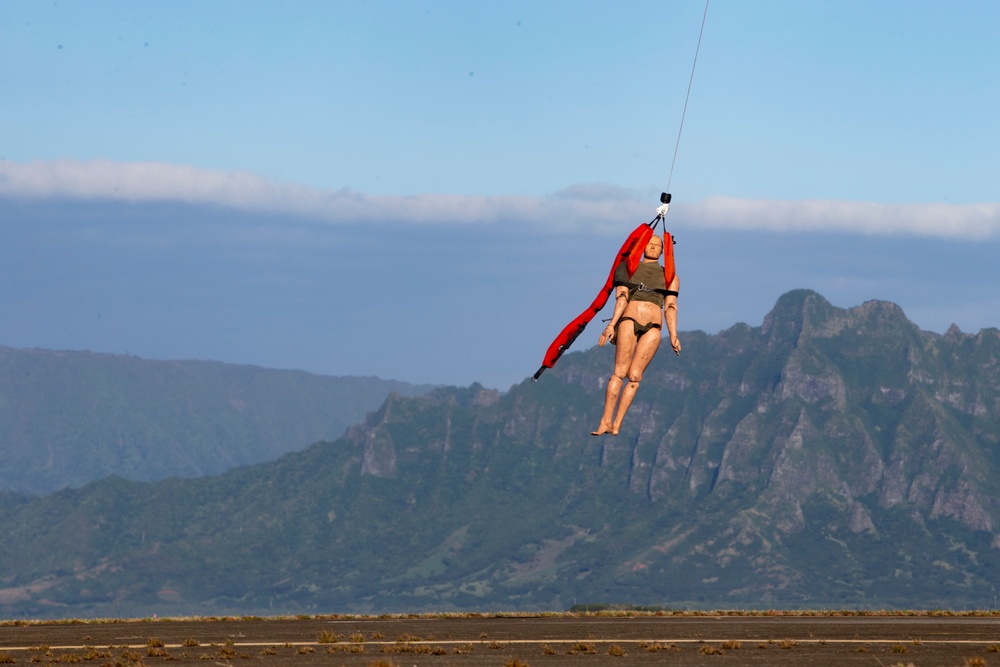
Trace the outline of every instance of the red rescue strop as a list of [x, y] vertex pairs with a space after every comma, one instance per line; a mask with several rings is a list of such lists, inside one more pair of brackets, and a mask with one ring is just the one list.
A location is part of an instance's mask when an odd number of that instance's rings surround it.
[[[642, 258], [646, 246], [653, 234], [656, 223], [662, 218], [658, 217], [652, 221], [639, 225], [628, 237], [616, 255], [605, 283], [589, 307], [567, 325], [549, 346], [541, 366], [532, 378], [536, 381], [546, 368], [552, 368], [563, 353], [568, 349], [589, 323], [605, 306], [614, 287], [614, 276], [617, 268], [624, 260], [630, 277], [634, 274]], [[663, 252], [665, 285], [669, 287], [674, 279], [675, 269], [672, 236], [664, 230]]]

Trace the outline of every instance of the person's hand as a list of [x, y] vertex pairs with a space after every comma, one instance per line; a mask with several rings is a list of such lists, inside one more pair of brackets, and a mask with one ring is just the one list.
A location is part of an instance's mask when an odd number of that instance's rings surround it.
[[609, 342], [614, 343], [614, 329], [611, 324], [608, 324], [602, 332], [599, 338], [598, 342], [598, 346], [602, 347]]
[[675, 336], [671, 336], [670, 343], [671, 341], [671, 346], [677, 356], [679, 356], [682, 348], [679, 338]]

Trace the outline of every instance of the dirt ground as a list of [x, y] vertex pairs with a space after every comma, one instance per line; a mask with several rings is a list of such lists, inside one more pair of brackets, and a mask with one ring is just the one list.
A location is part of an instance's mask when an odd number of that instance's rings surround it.
[[839, 665], [946, 667], [1000, 665], [1000, 616], [745, 616], [707, 615], [574, 615], [439, 617], [336, 617], [188, 619], [30, 623], [11, 621], [0, 623], [0, 663], [44, 665], [69, 662], [102, 665], [235, 665], [251, 663], [277, 667], [324, 665], [399, 667], [440, 665], [524, 667], [606, 665], [758, 665], [765, 666]]

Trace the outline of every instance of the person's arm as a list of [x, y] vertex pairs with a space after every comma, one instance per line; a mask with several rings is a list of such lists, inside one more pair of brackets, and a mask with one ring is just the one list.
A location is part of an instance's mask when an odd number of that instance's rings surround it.
[[677, 334], [677, 294], [679, 290], [679, 277], [675, 276], [668, 288], [668, 292], [664, 302], [664, 317], [669, 335], [671, 345], [676, 355], [680, 356], [681, 348], [681, 344]]
[[616, 326], [624, 312], [628, 303], [628, 287], [622, 285], [615, 288], [615, 294], [616, 298], [614, 310], [611, 318], [608, 324], [602, 332], [598, 341], [598, 346], [603, 346], [608, 342], [614, 338]]

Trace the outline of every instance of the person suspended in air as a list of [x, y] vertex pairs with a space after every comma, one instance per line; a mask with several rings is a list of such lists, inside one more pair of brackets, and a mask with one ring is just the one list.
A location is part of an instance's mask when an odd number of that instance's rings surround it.
[[[648, 223], [641, 224], [630, 234], [616, 256], [606, 282], [588, 308], [566, 325], [548, 347], [541, 365], [532, 378], [536, 382], [545, 370], [553, 367], [607, 302], [613, 289], [616, 298], [613, 316], [597, 342], [600, 347], [611, 341], [616, 347], [614, 370], [608, 380], [602, 417], [599, 426], [591, 435], [599, 436], [608, 433], [617, 436], [647, 367], [658, 349], [661, 340], [662, 322], [666, 322], [671, 345], [676, 355], [680, 356], [681, 344], [677, 336], [677, 300], [679, 281], [675, 271], [672, 235], [666, 231], [665, 217], [671, 200], [669, 190], [675, 166], [710, 1], [706, 0], [669, 174], [667, 181], [667, 192], [662, 192], [656, 217]], [[660, 221], [664, 224], [662, 241], [654, 235], [654, 229]], [[662, 254], [664, 262], [662, 268], [658, 262]]]
[[[642, 381], [644, 372], [657, 351], [661, 341], [662, 324], [665, 320], [672, 350], [679, 356], [682, 346], [677, 335], [677, 299], [679, 288], [679, 278], [673, 270], [672, 248], [667, 249], [667, 270], [658, 261], [664, 253], [664, 240], [653, 234], [645, 245], [642, 259], [631, 275], [626, 261], [621, 261], [614, 273], [615, 307], [608, 324], [599, 337], [598, 345], [602, 347], [609, 342], [616, 346], [614, 368], [607, 384], [603, 414], [599, 426], [591, 435], [599, 436], [608, 433], [617, 437], [625, 416]], [[667, 243], [672, 243], [671, 235], [665, 234]]]

